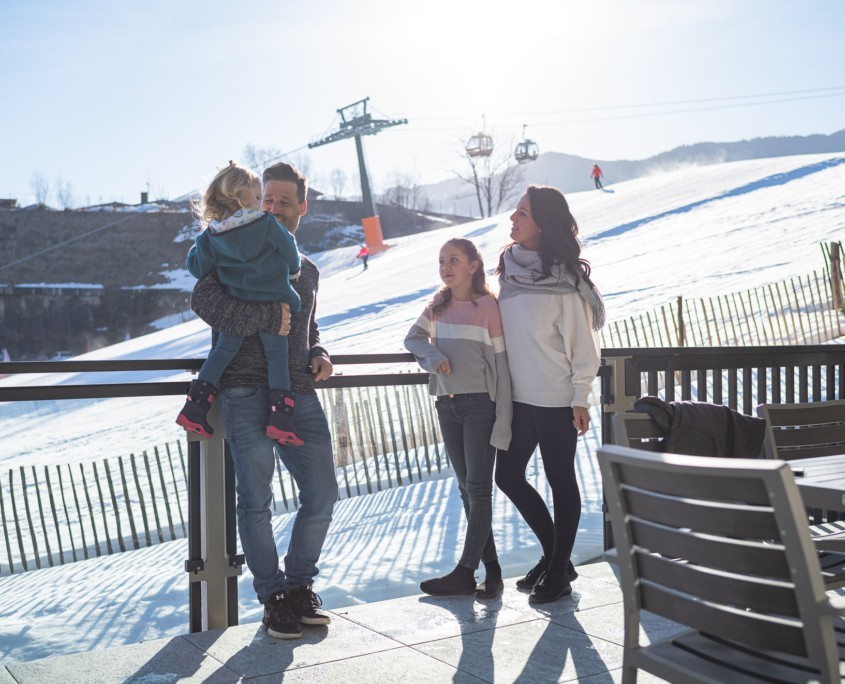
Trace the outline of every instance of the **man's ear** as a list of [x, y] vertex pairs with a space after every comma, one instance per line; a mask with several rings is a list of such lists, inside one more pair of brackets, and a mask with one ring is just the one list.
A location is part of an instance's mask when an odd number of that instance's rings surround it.
[[307, 210], [307, 200], [305, 200], [301, 203], [300, 208], [300, 216], [304, 216], [306, 214]]

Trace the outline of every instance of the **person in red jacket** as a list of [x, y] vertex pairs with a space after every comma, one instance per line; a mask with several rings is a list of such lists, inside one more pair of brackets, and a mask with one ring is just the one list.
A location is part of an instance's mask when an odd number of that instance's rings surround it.
[[356, 258], [362, 259], [363, 264], [363, 268], [365, 271], [368, 267], [367, 263], [369, 255], [369, 250], [365, 243], [359, 251]]
[[598, 164], [594, 164], [590, 175], [594, 180], [596, 190], [597, 189], [602, 189], [603, 187], [601, 181], [603, 174]]

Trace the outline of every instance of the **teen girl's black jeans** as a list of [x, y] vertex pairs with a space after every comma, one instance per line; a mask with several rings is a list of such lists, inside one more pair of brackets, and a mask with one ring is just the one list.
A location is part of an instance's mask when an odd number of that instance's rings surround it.
[[495, 418], [495, 404], [486, 393], [469, 393], [450, 396], [439, 396], [435, 403], [442, 435], [457, 481], [467, 520], [467, 532], [459, 565], [476, 569], [480, 561], [487, 562], [498, 560], [491, 527], [492, 519], [492, 486], [496, 449], [490, 445], [490, 438]]

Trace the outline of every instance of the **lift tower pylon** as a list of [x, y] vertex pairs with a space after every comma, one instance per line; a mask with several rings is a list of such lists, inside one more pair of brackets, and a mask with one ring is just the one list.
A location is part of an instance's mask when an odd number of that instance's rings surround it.
[[374, 119], [367, 109], [369, 97], [338, 109], [337, 113], [342, 117], [338, 130], [321, 139], [308, 143], [309, 149], [352, 137], [355, 139], [361, 185], [364, 214], [362, 223], [366, 244], [371, 253], [382, 251], [388, 247], [384, 244], [380, 222], [372, 196], [364, 158], [362, 136], [377, 134], [386, 128], [407, 123], [407, 119]]

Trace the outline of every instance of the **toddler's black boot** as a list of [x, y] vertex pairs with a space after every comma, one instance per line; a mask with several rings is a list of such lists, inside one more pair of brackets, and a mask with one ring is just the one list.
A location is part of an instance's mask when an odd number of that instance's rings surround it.
[[204, 438], [210, 438], [213, 434], [213, 430], [207, 421], [207, 413], [218, 392], [215, 386], [202, 380], [194, 379], [189, 386], [185, 404], [175, 422], [188, 431], [199, 435]]
[[266, 429], [266, 435], [284, 446], [300, 446], [305, 443], [296, 435], [294, 429], [294, 422], [295, 402], [293, 393], [288, 390], [271, 390], [270, 396], [271, 406], [270, 419]]

